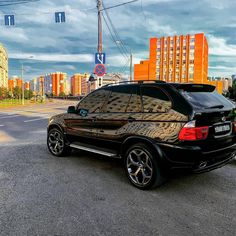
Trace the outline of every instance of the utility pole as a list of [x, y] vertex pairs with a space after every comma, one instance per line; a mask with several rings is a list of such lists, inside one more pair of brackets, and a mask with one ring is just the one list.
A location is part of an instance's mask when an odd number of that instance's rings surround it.
[[[103, 8], [103, 5], [102, 0], [97, 0], [98, 19], [98, 45], [97, 49], [98, 53], [102, 53], [103, 50], [102, 45], [102, 11], [118, 7], [128, 4], [133, 3], [139, 1], [137, 0], [133, 0], [119, 4], [105, 8]], [[132, 80], [132, 54], [130, 49], [130, 80]]]
[[97, 47], [98, 53], [102, 53], [102, 0], [97, 0], [98, 17], [98, 49]]

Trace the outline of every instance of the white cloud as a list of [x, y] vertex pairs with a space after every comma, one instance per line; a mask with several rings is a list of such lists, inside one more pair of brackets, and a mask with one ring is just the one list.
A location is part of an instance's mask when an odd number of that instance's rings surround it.
[[92, 62], [94, 58], [93, 59], [93, 55], [89, 54], [49, 54], [33, 53], [29, 54], [23, 53], [9, 53], [9, 58], [12, 59], [29, 59], [30, 57], [30, 60], [48, 61], [55, 62], [76, 62], [85, 63]]
[[3, 38], [8, 42], [13, 42], [20, 43], [28, 41], [28, 38], [26, 34], [25, 30], [22, 29], [17, 27], [7, 27], [1, 26], [0, 28], [0, 32], [1, 38]]
[[208, 35], [209, 43], [209, 52], [211, 55], [228, 56], [235, 56], [236, 58], [236, 45], [228, 44], [224, 38], [218, 38], [214, 36], [210, 35], [209, 37]]
[[159, 34], [160, 36], [164, 35], [164, 36], [168, 35], [166, 36], [175, 35], [177, 32], [169, 25], [164, 25], [159, 23], [155, 20], [154, 20], [150, 19], [152, 20], [148, 20], [149, 28], [147, 29], [151, 32], [156, 33], [154, 34]]

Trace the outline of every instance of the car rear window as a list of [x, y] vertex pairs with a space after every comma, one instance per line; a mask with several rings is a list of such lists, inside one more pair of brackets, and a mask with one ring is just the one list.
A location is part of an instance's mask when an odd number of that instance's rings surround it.
[[231, 109], [235, 106], [233, 104], [215, 90], [214, 86], [202, 85], [193, 85], [191, 86], [181, 86], [177, 88], [179, 91], [189, 102], [196, 110], [219, 109]]

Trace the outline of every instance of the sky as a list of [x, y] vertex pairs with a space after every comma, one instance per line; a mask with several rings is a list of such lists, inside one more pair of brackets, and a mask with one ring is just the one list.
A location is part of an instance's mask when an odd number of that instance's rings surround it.
[[[47, 73], [58, 71], [67, 73], [69, 77], [76, 73], [92, 72], [94, 68], [94, 54], [97, 50], [97, 19], [96, 0], [41, 0], [37, 2], [20, 5], [0, 7], [0, 41], [8, 51], [9, 59], [9, 76], [20, 75], [21, 64], [24, 64], [24, 79], [28, 80]], [[135, 64], [144, 59], [149, 59], [149, 38], [166, 36], [191, 34], [204, 32], [207, 38], [209, 46], [209, 76], [229, 76], [236, 73], [236, 0], [200, 0], [196, 1], [190, 0], [140, 0], [133, 3], [107, 10], [119, 37], [128, 50], [132, 52]], [[129, 73], [129, 62], [127, 57], [123, 56], [111, 37], [104, 21], [103, 22], [103, 50], [106, 54], [106, 64], [107, 72], [116, 72]], [[15, 27], [4, 26], [4, 14], [15, 14]], [[66, 23], [59, 24], [55, 23], [54, 13], [63, 10], [66, 14]], [[125, 0], [103, 0], [105, 6], [109, 7], [127, 1]]]

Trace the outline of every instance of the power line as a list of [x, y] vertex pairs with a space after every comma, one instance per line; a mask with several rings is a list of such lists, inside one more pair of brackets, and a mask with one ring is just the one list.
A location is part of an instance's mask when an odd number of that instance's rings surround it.
[[124, 65], [121, 71], [121, 74], [125, 73], [125, 72], [128, 68], [129, 67], [130, 59], [128, 59]]
[[[127, 55], [129, 54], [129, 53], [123, 42], [120, 37], [111, 19], [107, 10], [106, 9], [105, 7], [105, 13], [107, 18], [109, 22], [113, 32], [116, 38], [116, 43], [117, 41], [119, 42], [119, 46], [120, 46], [124, 54], [128, 57]], [[104, 7], [106, 6], [103, 3]]]
[[113, 42], [115, 43], [118, 48], [120, 52], [124, 57], [126, 60], [128, 57], [122, 50], [119, 44], [118, 44], [116, 39], [115, 38], [111, 29], [110, 26], [109, 26], [107, 21], [103, 14], [102, 15], [102, 16], [109, 32], [110, 34], [110, 36]]
[[[101, 11], [114, 8], [128, 4], [139, 1], [140, 0], [131, 0], [133, 1], [126, 2], [119, 4], [117, 4], [117, 5], [105, 8], [104, 7]], [[104, 4], [103, 3], [103, 5], [104, 5]]]
[[0, 6], [8, 6], [13, 5], [24, 4], [33, 2], [37, 2], [41, 0], [2, 0], [4, 1], [0, 1]]

